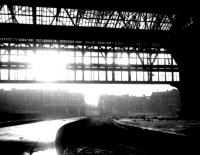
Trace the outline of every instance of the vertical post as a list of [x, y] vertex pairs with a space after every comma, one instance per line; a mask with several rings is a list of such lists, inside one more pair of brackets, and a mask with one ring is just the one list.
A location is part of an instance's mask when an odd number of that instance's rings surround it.
[[99, 80], [99, 52], [100, 54], [99, 48], [99, 44], [98, 47], [98, 82]]
[[10, 61], [10, 53], [11, 55], [10, 47], [10, 43], [7, 45], [9, 46], [8, 53], [8, 80], [10, 80], [10, 66], [11, 68]]
[[165, 60], [166, 62], [165, 53], [164, 56], [164, 64], [165, 68], [164, 66], [165, 70], [164, 72], [165, 74], [165, 83], [167, 79], [166, 74], [167, 74], [166, 69], [166, 64]]
[[[137, 83], [137, 76], [138, 64], [137, 66], [138, 62], [138, 55], [136, 53], [136, 65], [135, 69], [136, 81]], [[137, 51], [136, 50], [136, 52], [137, 52]]]
[[106, 77], [106, 83], [108, 80], [108, 76], [107, 69], [108, 71], [107, 66], [108, 66], [107, 63], [107, 47], [106, 45], [105, 58], [105, 65]]
[[[90, 81], [92, 81], [92, 55], [91, 57], [92, 52], [88, 50], [90, 55], [90, 64], [89, 62], [90, 70], [89, 68], [90, 72]], [[87, 46], [87, 48], [88, 48], [88, 47]]]
[[[34, 6], [32, 7], [33, 15], [33, 25], [34, 25], [38, 24], [36, 22], [37, 19], [36, 18], [36, 6]], [[34, 37], [33, 43], [33, 47], [34, 57], [36, 54], [36, 40]], [[36, 76], [37, 75], [33, 74], [33, 80], [36, 80]]]
[[76, 49], [75, 41], [74, 42], [74, 81], [76, 81], [76, 50], [75, 47]]
[[84, 45], [82, 43], [82, 81], [84, 81], [84, 65], [85, 67], [84, 61], [84, 57], [85, 53], [84, 49]]
[[[121, 64], [120, 64], [120, 70], [121, 70], [121, 81], [123, 81], [123, 74], [122, 73], [123, 72], [123, 67], [122, 67], [123, 63], [122, 63], [122, 59], [123, 58], [122, 55], [123, 53], [121, 53], [120, 59], [121, 58], [121, 62], [120, 62]], [[122, 52], [122, 51], [121, 51]]]
[[153, 63], [152, 60], [152, 54], [148, 54], [150, 55], [146, 56], [150, 58], [146, 60], [149, 61], [146, 63], [150, 65], [150, 71], [148, 71], [148, 81], [152, 82], [153, 77], [152, 79], [153, 75], [152, 70]]
[[34, 6], [32, 7], [33, 15], [33, 25], [36, 25], [36, 6]]
[[143, 77], [142, 81], [145, 81], [145, 73], [144, 75], [145, 71], [144, 69], [145, 67], [145, 61], [146, 57], [145, 59], [144, 54], [143, 52], [143, 70], [142, 74], [143, 72]]
[[[105, 62], [106, 60], [105, 64], [106, 74], [106, 81], [108, 81], [108, 62], [107, 57], [108, 53], [106, 49], [105, 56]], [[107, 47], [107, 46], [106, 45], [106, 47]]]
[[[25, 74], [25, 80], [27, 80], [27, 65], [26, 63]], [[24, 51], [25, 57], [27, 57], [27, 51], [26, 50]]]
[[128, 54], [127, 52], [128, 56], [128, 80], [130, 83], [131, 79], [130, 66], [130, 50], [128, 46]]
[[174, 83], [174, 74], [173, 65], [174, 67], [172, 55], [171, 56], [171, 64], [170, 62], [171, 68], [172, 76], [172, 80]]
[[112, 72], [112, 80], [114, 83], [115, 79], [115, 47], [113, 47], [113, 59]]
[[[34, 39], [33, 44], [33, 53], [35, 57], [36, 54], [36, 39]], [[36, 80], [36, 75], [34, 74], [33, 73], [34, 77], [33, 75], [33, 80]]]

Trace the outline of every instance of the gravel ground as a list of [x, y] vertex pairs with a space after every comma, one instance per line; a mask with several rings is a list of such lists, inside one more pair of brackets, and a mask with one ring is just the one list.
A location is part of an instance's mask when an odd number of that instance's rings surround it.
[[192, 120], [187, 120], [189, 121], [183, 120], [168, 120], [150, 119], [146, 119], [148, 120], [142, 119], [120, 119], [116, 121], [129, 125], [131, 125], [144, 128], [160, 131], [169, 132], [177, 134], [181, 134], [189, 136], [195, 136], [200, 135], [199, 130], [200, 132], [200, 121]]
[[135, 148], [123, 145], [113, 146], [108, 146], [88, 145], [81, 145], [77, 146], [70, 146], [72, 147], [67, 146], [64, 151], [64, 155], [122, 155], [120, 154], [127, 155], [144, 155], [144, 153], [140, 152], [137, 150]]

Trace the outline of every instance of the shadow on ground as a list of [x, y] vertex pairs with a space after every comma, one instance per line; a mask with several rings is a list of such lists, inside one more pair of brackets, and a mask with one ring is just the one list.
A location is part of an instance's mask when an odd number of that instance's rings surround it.
[[59, 155], [72, 154], [102, 154], [100, 155], [109, 154], [138, 155], [151, 154], [155, 155], [184, 154], [195, 154], [200, 151], [198, 149], [198, 145], [192, 137], [159, 132], [155, 131], [152, 131], [135, 127], [121, 126], [115, 123], [109, 118], [87, 118], [66, 125], [59, 129], [56, 139], [55, 143], [57, 151]]

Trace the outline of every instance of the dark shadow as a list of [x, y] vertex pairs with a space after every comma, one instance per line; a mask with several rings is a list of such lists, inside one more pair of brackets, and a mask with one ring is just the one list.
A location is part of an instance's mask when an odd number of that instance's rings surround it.
[[104, 118], [88, 118], [83, 120], [82, 120], [68, 124], [64, 126], [58, 131], [55, 143], [57, 151], [59, 155], [70, 154], [121, 154], [125, 155], [132, 154], [137, 154], [141, 155], [148, 154], [160, 155], [167, 154], [192, 154], [196, 153], [197, 149], [196, 145], [192, 138], [178, 135], [164, 133], [160, 132], [152, 131], [134, 127], [120, 126], [112, 122], [112, 120]]

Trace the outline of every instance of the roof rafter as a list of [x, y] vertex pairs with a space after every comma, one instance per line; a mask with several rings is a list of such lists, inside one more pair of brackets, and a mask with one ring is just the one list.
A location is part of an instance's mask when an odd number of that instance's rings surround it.
[[58, 18], [59, 14], [60, 14], [61, 8], [56, 8], [56, 14], [50, 24], [51, 26], [56, 18], [56, 22], [58, 22]]
[[18, 23], [18, 22], [15, 16], [14, 9], [12, 5], [8, 5], [8, 9], [9, 9], [11, 13], [12, 21], [14, 23]]
[[66, 8], [65, 9], [65, 10], [67, 14], [70, 19], [70, 20], [74, 26], [76, 26], [76, 22], [75, 24], [74, 21]]

